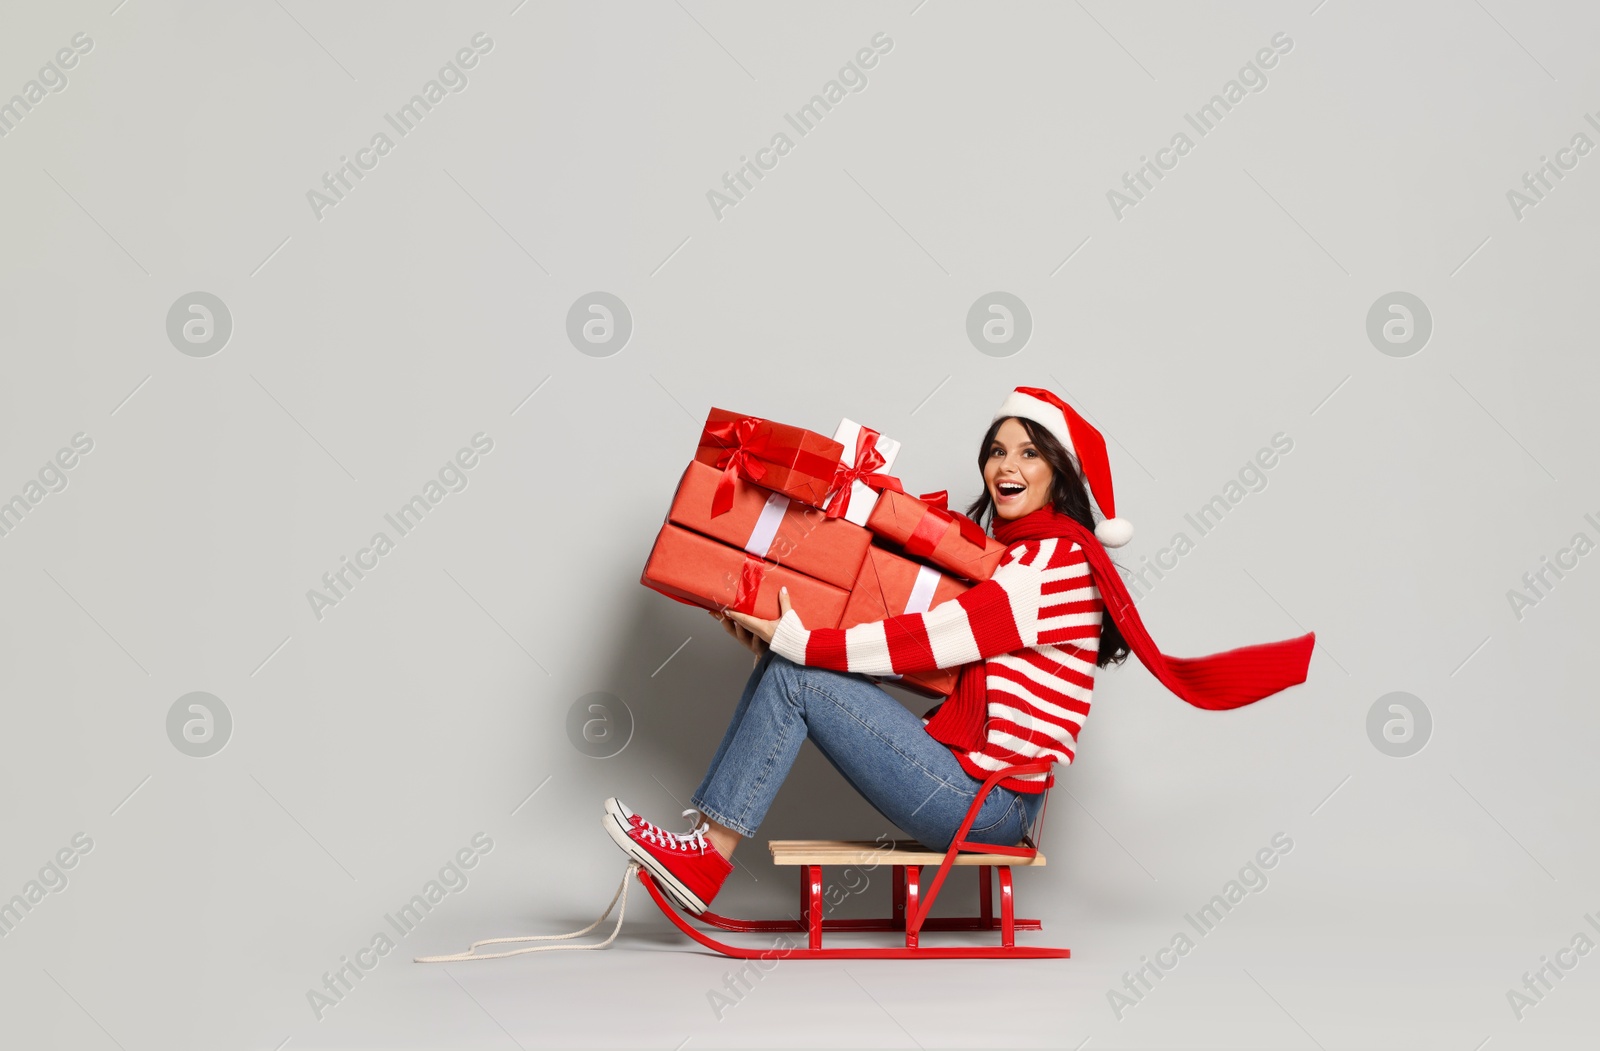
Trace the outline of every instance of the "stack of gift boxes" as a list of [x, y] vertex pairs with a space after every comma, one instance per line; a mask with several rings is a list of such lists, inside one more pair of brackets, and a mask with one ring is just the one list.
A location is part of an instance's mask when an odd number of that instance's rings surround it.
[[[945, 492], [908, 495], [897, 478], [887, 473], [899, 450], [899, 442], [845, 419], [831, 438], [794, 426], [712, 408], [693, 461], [687, 466], [643, 571], [640, 583], [677, 600], [710, 609], [733, 609], [765, 620], [779, 617], [778, 589], [784, 587], [807, 628], [843, 628], [927, 609], [955, 597], [994, 573], [1005, 548], [969, 519], [948, 508]], [[882, 677], [931, 698], [948, 696], [955, 687], [957, 668]]]

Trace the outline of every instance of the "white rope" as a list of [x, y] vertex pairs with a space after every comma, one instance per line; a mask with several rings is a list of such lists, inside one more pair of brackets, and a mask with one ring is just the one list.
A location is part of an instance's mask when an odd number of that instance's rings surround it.
[[[541, 951], [602, 949], [608, 947], [620, 931], [625, 914], [627, 893], [631, 879], [640, 868], [638, 862], [630, 861], [616, 893], [603, 914], [587, 927], [568, 934], [492, 938], [475, 941], [467, 951], [455, 954], [414, 958], [415, 963], [439, 963], [494, 959]], [[614, 930], [603, 942], [578, 945], [557, 945], [529, 947], [491, 954], [480, 954], [475, 951], [481, 945], [526, 941], [565, 940], [583, 936], [602, 923], [621, 898], [621, 905]]]

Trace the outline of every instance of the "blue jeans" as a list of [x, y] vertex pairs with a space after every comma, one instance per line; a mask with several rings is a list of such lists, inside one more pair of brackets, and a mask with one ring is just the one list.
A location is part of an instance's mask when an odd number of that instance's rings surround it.
[[[949, 748], [929, 735], [919, 718], [866, 676], [797, 664], [768, 649], [755, 666], [706, 775], [690, 801], [702, 814], [747, 838], [753, 836], [808, 736], [842, 776], [888, 820], [931, 850], [946, 851], [983, 782], [964, 771]], [[978, 842], [1013, 845], [1031, 828], [1045, 797], [1041, 794], [1020, 793], [997, 785], [987, 796], [966, 838]]]

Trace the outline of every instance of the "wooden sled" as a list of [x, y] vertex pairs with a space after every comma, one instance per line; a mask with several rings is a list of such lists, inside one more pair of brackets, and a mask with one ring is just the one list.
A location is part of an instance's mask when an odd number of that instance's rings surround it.
[[[910, 839], [880, 843], [868, 841], [788, 840], [768, 841], [774, 864], [800, 868], [800, 917], [781, 920], [739, 920], [707, 911], [694, 918], [728, 932], [806, 932], [807, 945], [784, 949], [738, 946], [721, 941], [691, 924], [641, 865], [637, 878], [669, 919], [689, 937], [718, 953], [736, 959], [845, 959], [1070, 958], [1070, 949], [1016, 944], [1015, 932], [1043, 930], [1039, 920], [1015, 917], [1012, 867], [1043, 867], [1047, 861], [1038, 848], [1048, 797], [1033, 828], [1014, 846], [973, 843], [964, 839], [988, 794], [1001, 779], [1050, 771], [1051, 760], [1009, 767], [991, 774], [982, 785], [946, 853], [939, 854]], [[822, 868], [831, 865], [878, 865], [891, 864], [891, 914], [885, 918], [826, 918]], [[930, 918], [929, 913], [952, 867], [977, 868], [980, 913], [976, 916]], [[874, 947], [823, 947], [826, 932], [903, 932], [904, 944]], [[923, 945], [921, 936], [926, 932], [999, 930], [999, 945]], [[997, 873], [1000, 891], [999, 917], [995, 917], [991, 868]], [[922, 869], [937, 862], [939, 867], [924, 892]]]

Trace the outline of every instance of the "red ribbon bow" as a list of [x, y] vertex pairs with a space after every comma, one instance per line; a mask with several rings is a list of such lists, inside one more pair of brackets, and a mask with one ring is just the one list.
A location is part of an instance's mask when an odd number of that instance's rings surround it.
[[903, 484], [894, 476], [876, 472], [888, 462], [875, 445], [881, 433], [863, 426], [858, 432], [854, 462], [847, 466], [841, 461], [836, 469], [832, 483], [833, 491], [825, 505], [827, 518], [839, 518], [848, 513], [854, 481], [860, 481], [879, 492], [889, 489], [904, 493]]
[[759, 482], [767, 469], [758, 457], [774, 453], [777, 448], [770, 431], [758, 434], [761, 419], [747, 416], [738, 420], [706, 424], [702, 437], [701, 445], [717, 444], [724, 447], [713, 466], [724, 469], [713, 494], [711, 517], [718, 517], [732, 508], [736, 476], [741, 474], [752, 482]]
[[922, 494], [917, 498], [928, 506], [904, 546], [906, 552], [914, 557], [928, 557], [948, 530], [950, 523], [955, 522], [965, 542], [982, 549], [985, 545], [986, 537], [981, 527], [969, 517], [948, 508], [948, 490], [942, 490]]

